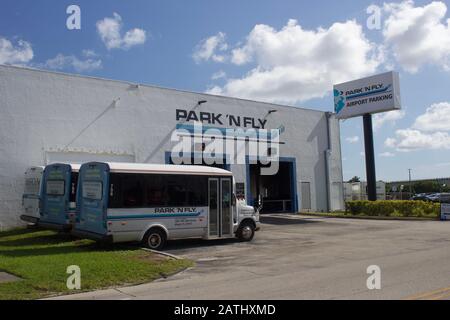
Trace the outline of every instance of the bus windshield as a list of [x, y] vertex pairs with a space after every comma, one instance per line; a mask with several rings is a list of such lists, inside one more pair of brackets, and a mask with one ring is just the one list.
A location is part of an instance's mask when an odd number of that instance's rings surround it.
[[57, 196], [61, 196], [65, 194], [65, 181], [63, 180], [48, 180], [46, 184], [46, 194], [49, 195]]
[[82, 187], [82, 194], [83, 198], [89, 199], [92, 200], [100, 200], [102, 199], [103, 187], [102, 182], [98, 181], [84, 181]]

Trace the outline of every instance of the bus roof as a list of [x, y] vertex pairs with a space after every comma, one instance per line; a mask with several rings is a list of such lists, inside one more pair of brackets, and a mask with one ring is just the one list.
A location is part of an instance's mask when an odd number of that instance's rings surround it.
[[111, 172], [134, 173], [156, 173], [173, 174], [200, 175], [223, 176], [231, 176], [233, 172], [219, 168], [211, 167], [207, 166], [193, 165], [182, 165], [160, 164], [131, 163], [110, 162], [104, 162], [108, 164]]
[[61, 164], [70, 165], [72, 170], [72, 171], [77, 172], [80, 170], [81, 164], [75, 163], [71, 163], [57, 162], [53, 162], [55, 163], [50, 163], [47, 165], [56, 165]]

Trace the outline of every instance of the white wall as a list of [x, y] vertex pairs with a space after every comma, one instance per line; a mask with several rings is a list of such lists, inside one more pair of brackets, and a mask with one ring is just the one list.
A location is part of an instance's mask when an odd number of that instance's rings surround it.
[[[262, 118], [273, 108], [279, 111], [268, 116], [266, 128], [272, 129], [282, 125], [286, 128], [280, 139], [286, 143], [281, 146], [281, 156], [296, 158], [297, 172], [297, 190], [301, 202], [300, 181], [307, 181], [311, 183], [312, 210], [327, 210], [329, 201], [332, 210], [342, 206], [342, 187], [334, 187], [342, 182], [342, 173], [338, 121], [332, 117], [328, 121], [326, 113], [317, 111], [224, 97], [144, 86], [137, 87], [128, 83], [5, 66], [0, 66], [0, 228], [8, 228], [19, 224], [21, 195], [23, 191], [23, 175], [27, 167], [52, 162], [51, 158], [61, 160], [67, 153], [69, 161], [74, 157], [78, 160], [105, 160], [120, 161], [133, 158], [136, 162], [165, 163], [165, 151], [170, 151], [173, 144], [169, 138], [176, 125], [175, 109], [192, 109], [199, 100], [208, 100], [196, 110]], [[235, 165], [231, 168], [238, 182], [245, 182], [245, 165]], [[327, 124], [329, 125], [331, 140], [328, 160], [325, 152], [328, 148]], [[331, 183], [327, 189], [327, 180]]]

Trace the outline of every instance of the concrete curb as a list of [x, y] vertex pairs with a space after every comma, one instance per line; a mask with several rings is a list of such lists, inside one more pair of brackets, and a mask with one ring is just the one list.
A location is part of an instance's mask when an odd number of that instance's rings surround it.
[[142, 247], [141, 249], [145, 251], [151, 252], [153, 253], [162, 255], [170, 257], [177, 260], [181, 260], [185, 258], [183, 258], [166, 252], [160, 251], [159, 251], [147, 248]]

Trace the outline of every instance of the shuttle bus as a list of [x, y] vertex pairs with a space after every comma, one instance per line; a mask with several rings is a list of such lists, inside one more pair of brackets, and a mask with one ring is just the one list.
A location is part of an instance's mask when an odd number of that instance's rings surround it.
[[39, 226], [50, 229], [65, 231], [70, 231], [75, 221], [76, 197], [78, 174], [80, 168], [80, 164], [71, 164], [56, 163], [45, 166], [43, 176], [41, 198], [41, 206]]
[[25, 173], [25, 183], [24, 192], [22, 198], [22, 206], [25, 212], [20, 217], [23, 221], [36, 224], [39, 220], [40, 216], [40, 210], [39, 206], [41, 190], [41, 183], [44, 167], [42, 166], [35, 166], [27, 169]]
[[167, 240], [189, 238], [218, 239], [236, 237], [243, 241], [251, 241], [255, 231], [259, 229], [259, 212], [242, 201], [237, 202], [234, 193], [234, 185], [232, 173], [222, 169], [203, 166], [183, 165], [168, 165], [125, 163], [111, 163], [91, 162], [82, 165], [80, 169], [77, 196], [77, 208], [76, 221], [72, 233], [79, 237], [112, 242], [140, 241], [148, 248], [158, 250], [163, 248]]

